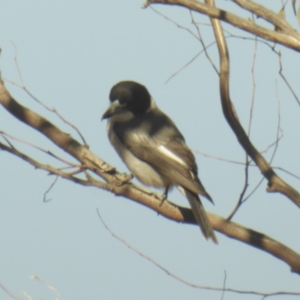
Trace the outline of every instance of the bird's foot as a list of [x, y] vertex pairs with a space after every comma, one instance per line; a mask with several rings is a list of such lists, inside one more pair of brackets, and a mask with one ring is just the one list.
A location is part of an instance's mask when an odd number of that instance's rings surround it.
[[124, 173], [123, 174], [119, 173], [115, 175], [117, 180], [116, 185], [120, 187], [121, 186], [128, 183], [134, 176], [132, 174], [128, 174]]
[[166, 199], [167, 199], [167, 195], [165, 193], [161, 195], [157, 193], [153, 192], [151, 192], [151, 195], [155, 197], [156, 199], [160, 201], [160, 202], [159, 206], [161, 207]]
[[160, 201], [160, 206], [159, 204], [160, 208], [164, 203], [167, 198], [167, 195], [165, 193], [162, 195], [157, 195], [161, 198], [159, 199]]
[[101, 171], [105, 173], [113, 173], [116, 169], [116, 168], [111, 166], [108, 164], [104, 162], [101, 164]]
[[167, 186], [164, 192], [160, 197], [161, 198], [160, 201], [161, 201], [160, 206], [161, 207], [164, 203], [168, 196], [169, 186]]

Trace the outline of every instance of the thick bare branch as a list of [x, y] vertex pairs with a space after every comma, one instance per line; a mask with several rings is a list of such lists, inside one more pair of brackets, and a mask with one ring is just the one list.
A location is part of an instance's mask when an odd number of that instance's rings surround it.
[[286, 34], [292, 36], [298, 40], [299, 40], [299, 35], [295, 29], [285, 20], [279, 16], [279, 15], [268, 9], [262, 5], [258, 4], [253, 1], [245, 0], [233, 0], [236, 4], [248, 11], [274, 25], [277, 29]]
[[263, 234], [248, 228], [242, 227], [238, 224], [233, 222], [228, 221], [221, 217], [214, 215], [212, 219], [210, 213], [209, 218], [211, 223], [214, 229], [222, 233], [226, 232], [226, 236], [231, 238], [236, 239], [247, 244], [250, 243], [254, 247], [266, 251], [279, 259], [284, 261], [291, 266], [291, 271], [299, 274], [300, 260], [299, 262], [300, 255], [295, 252], [284, 245], [267, 236]]
[[104, 179], [108, 182], [113, 176], [107, 172], [112, 172], [113, 174], [114, 169], [99, 158], [98, 158], [76, 140], [69, 135], [63, 132], [58, 128], [46, 119], [37, 114], [31, 110], [21, 105], [13, 98], [11, 96], [3, 84], [0, 84], [0, 102], [5, 109], [15, 117], [27, 125], [40, 132], [60, 148], [91, 169]]
[[[294, 32], [292, 36], [287, 35], [287, 34], [268, 29], [265, 28], [254, 23], [253, 21], [244, 19], [234, 14], [221, 9], [216, 8], [200, 2], [195, 0], [148, 0], [144, 6], [145, 7], [151, 4], [164, 4], [182, 6], [192, 10], [223, 21], [243, 30], [270, 41], [281, 44], [296, 51], [300, 51], [300, 35]], [[295, 34], [297, 37], [296, 39]], [[280, 19], [280, 17], [277, 18]]]
[[[300, 208], [300, 195], [296, 190], [281, 179], [275, 172], [268, 163], [251, 142], [242, 126], [241, 125], [230, 98], [229, 86], [230, 80], [230, 75], [229, 54], [225, 37], [220, 20], [211, 18], [211, 20], [219, 52], [220, 60], [220, 92], [223, 111], [225, 118], [235, 134], [239, 142], [246, 152], [253, 160], [259, 168], [261, 172], [268, 181], [269, 188], [268, 189], [269, 192], [278, 192], [286, 196]], [[209, 0], [210, 2], [214, 4], [214, 0]]]
[[[44, 134], [48, 138], [59, 147], [74, 157], [82, 163], [86, 169], [90, 170], [104, 179], [107, 183], [94, 179], [86, 172], [87, 181], [47, 165], [41, 164], [28, 156], [12, 147], [0, 143], [0, 149], [7, 151], [12, 154], [17, 156], [36, 167], [57, 175], [63, 178], [85, 186], [92, 186], [100, 188], [134, 201], [147, 207], [167, 218], [174, 221], [192, 224], [196, 224], [192, 211], [187, 208], [177, 206], [168, 201], [161, 205], [161, 201], [141, 189], [130, 183], [121, 185], [118, 176], [121, 174], [116, 171], [109, 173], [103, 171], [103, 166], [109, 166], [103, 161], [97, 157], [89, 150], [80, 144], [70, 136], [62, 132], [47, 120], [34, 112], [23, 106], [13, 99], [3, 85], [0, 84], [0, 102], [10, 113], [21, 121]], [[263, 234], [247, 228], [210, 213], [207, 214], [214, 229], [227, 236], [262, 250], [274, 256], [288, 264], [293, 272], [300, 274], [300, 255], [282, 244]], [[113, 169], [106, 167], [110, 170]]]
[[[240, 123], [232, 102], [230, 98], [229, 87], [230, 72], [229, 59], [229, 55], [225, 36], [219, 19], [226, 21], [229, 18], [233, 17], [240, 22], [246, 21], [238, 17], [214, 7], [214, 1], [205, 0], [206, 4], [204, 4], [194, 0], [149, 0], [147, 5], [154, 3], [159, 3], [183, 6], [196, 11], [206, 14], [210, 17], [214, 32], [220, 56], [220, 87], [221, 101], [224, 115], [228, 123], [235, 134], [239, 142], [246, 152], [252, 159], [259, 168], [261, 172], [268, 181], [268, 192], [278, 192], [286, 196], [295, 204], [300, 208], [300, 193], [280, 178], [271, 167], [269, 164], [254, 146], [247, 135]], [[241, 26], [236, 23], [231, 23], [234, 25], [241, 28]], [[295, 37], [290, 39], [296, 41]], [[300, 45], [300, 41], [296, 43]]]
[[[83, 180], [75, 177], [50, 166], [42, 164], [15, 149], [13, 149], [1, 143], [0, 144], [0, 149], [7, 151], [21, 158], [37, 168], [42, 169], [78, 184], [97, 187], [115, 193], [115, 194], [137, 202], [155, 211], [161, 215], [169, 219], [174, 221], [196, 225], [197, 224], [190, 209], [174, 205], [170, 202], [166, 200], [161, 207], [161, 201], [150, 195], [138, 189], [132, 184], [128, 184], [121, 186], [114, 184], [105, 184], [88, 176], [88, 180]], [[209, 213], [208, 214], [209, 220], [215, 230], [227, 236], [257, 248], [266, 252], [287, 263], [291, 268], [292, 272], [300, 274], [300, 255], [289, 248], [268, 236], [225, 219], [219, 216]]]

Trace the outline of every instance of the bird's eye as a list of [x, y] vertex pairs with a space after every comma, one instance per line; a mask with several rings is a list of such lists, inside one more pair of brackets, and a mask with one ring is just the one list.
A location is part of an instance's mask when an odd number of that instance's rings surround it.
[[121, 102], [119, 99], [119, 103], [120, 107], [126, 107], [127, 103], [125, 101]]
[[120, 104], [122, 105], [126, 105], [130, 102], [132, 97], [131, 93], [130, 93], [127, 91], [121, 91], [123, 92], [118, 95], [119, 97], [117, 98]]

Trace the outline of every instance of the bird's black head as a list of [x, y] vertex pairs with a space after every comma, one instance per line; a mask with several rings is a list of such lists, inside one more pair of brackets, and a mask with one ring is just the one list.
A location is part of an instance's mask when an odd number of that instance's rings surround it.
[[116, 100], [118, 100], [120, 104], [135, 115], [142, 115], [147, 112], [150, 107], [151, 103], [151, 97], [146, 87], [136, 82], [132, 81], [121, 81], [112, 87], [110, 93], [109, 98], [112, 103]]

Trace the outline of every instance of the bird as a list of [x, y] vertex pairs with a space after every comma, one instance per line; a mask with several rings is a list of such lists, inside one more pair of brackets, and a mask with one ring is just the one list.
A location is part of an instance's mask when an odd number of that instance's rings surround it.
[[109, 96], [110, 105], [102, 116], [102, 120], [107, 119], [107, 132], [110, 142], [120, 157], [134, 176], [144, 185], [159, 188], [164, 188], [163, 200], [167, 197], [169, 189], [175, 186], [186, 197], [190, 204], [194, 216], [204, 236], [207, 240], [211, 240], [217, 244], [218, 242], [199, 196], [203, 196], [213, 203], [211, 196], [207, 193], [198, 176], [198, 170], [194, 155], [186, 144], [183, 136], [173, 121], [162, 111], [158, 107], [145, 86], [135, 81], [120, 81], [111, 88]]

